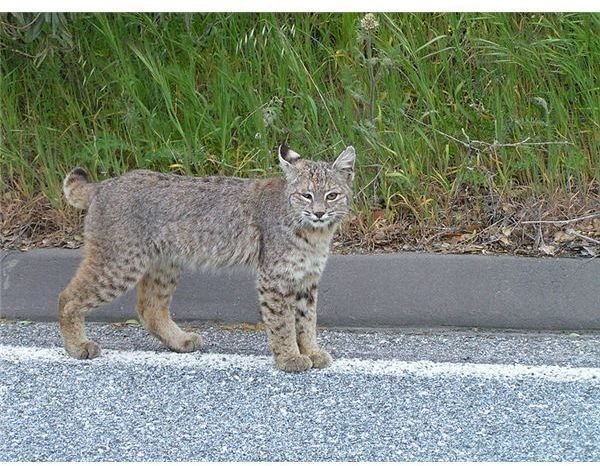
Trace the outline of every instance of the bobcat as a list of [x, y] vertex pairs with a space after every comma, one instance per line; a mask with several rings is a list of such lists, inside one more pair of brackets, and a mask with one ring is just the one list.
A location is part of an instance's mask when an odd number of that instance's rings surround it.
[[230, 177], [191, 177], [137, 170], [97, 183], [91, 183], [87, 172], [81, 168], [74, 168], [64, 180], [63, 188], [67, 201], [75, 207], [87, 210], [84, 226], [84, 257], [75, 275], [59, 296], [58, 305], [60, 327], [66, 350], [71, 356], [81, 359], [96, 358], [100, 353], [100, 347], [86, 337], [83, 323], [86, 312], [119, 296], [137, 284], [137, 312], [144, 327], [174, 351], [189, 352], [199, 349], [202, 343], [200, 335], [182, 330], [171, 318], [169, 307], [183, 264], [193, 264], [211, 268], [245, 265], [255, 269], [262, 317], [277, 367], [284, 371], [295, 372], [331, 365], [331, 356], [318, 346], [316, 336], [316, 308], [318, 283], [326, 262], [332, 237], [341, 220], [349, 213], [354, 173], [355, 152], [352, 146], [347, 147], [333, 163], [306, 160], [286, 146], [279, 146], [279, 161], [286, 178], [246, 179]]

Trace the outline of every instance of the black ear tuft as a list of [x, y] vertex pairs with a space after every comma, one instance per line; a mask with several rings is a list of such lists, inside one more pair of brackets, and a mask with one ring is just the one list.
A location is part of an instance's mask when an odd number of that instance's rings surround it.
[[278, 150], [279, 154], [280, 163], [294, 164], [300, 160], [301, 156], [286, 145], [280, 145]]
[[287, 159], [288, 154], [290, 149], [289, 148], [285, 143], [284, 143], [280, 145], [278, 149], [279, 155], [285, 159]]
[[300, 165], [301, 156], [297, 153], [292, 150], [284, 144], [280, 145], [278, 150], [279, 160], [280, 166], [288, 178], [293, 178], [297, 176], [297, 171]]

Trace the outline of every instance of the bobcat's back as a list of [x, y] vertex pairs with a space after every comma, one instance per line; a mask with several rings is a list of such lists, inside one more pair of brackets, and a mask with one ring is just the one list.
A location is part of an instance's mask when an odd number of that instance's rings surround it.
[[280, 179], [244, 179], [232, 177], [192, 177], [158, 173], [146, 170], [135, 170], [118, 177], [109, 179], [97, 184], [85, 220], [85, 237], [99, 244], [115, 257], [134, 255], [169, 257], [177, 261], [213, 267], [237, 265], [256, 265], [260, 256], [261, 239], [279, 227], [282, 215], [282, 203], [284, 181]]

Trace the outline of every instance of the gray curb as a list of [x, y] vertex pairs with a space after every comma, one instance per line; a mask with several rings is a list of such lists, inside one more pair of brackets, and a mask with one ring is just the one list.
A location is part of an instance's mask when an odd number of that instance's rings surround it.
[[[600, 329], [600, 260], [556, 258], [529, 258], [502, 256], [439, 255], [420, 253], [353, 256], [331, 256], [321, 283], [319, 295], [319, 324], [323, 326], [344, 327], [434, 327], [442, 326], [555, 330]], [[81, 257], [81, 250], [41, 249], [28, 252], [0, 251], [0, 318], [56, 321], [56, 298], [73, 275]], [[184, 273], [173, 301], [172, 310], [175, 319], [181, 321], [213, 320], [231, 323], [242, 322], [256, 322], [260, 319], [252, 274], [244, 271], [213, 273], [189, 270]], [[135, 292], [130, 292], [111, 304], [91, 313], [87, 320], [116, 321], [137, 317], [134, 310]]]

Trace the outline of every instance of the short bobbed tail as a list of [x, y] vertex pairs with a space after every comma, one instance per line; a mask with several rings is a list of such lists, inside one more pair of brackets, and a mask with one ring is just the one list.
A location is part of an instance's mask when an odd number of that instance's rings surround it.
[[86, 209], [89, 207], [94, 190], [95, 185], [91, 182], [90, 177], [87, 171], [80, 167], [76, 167], [66, 177], [63, 182], [63, 192], [69, 204], [79, 209]]

